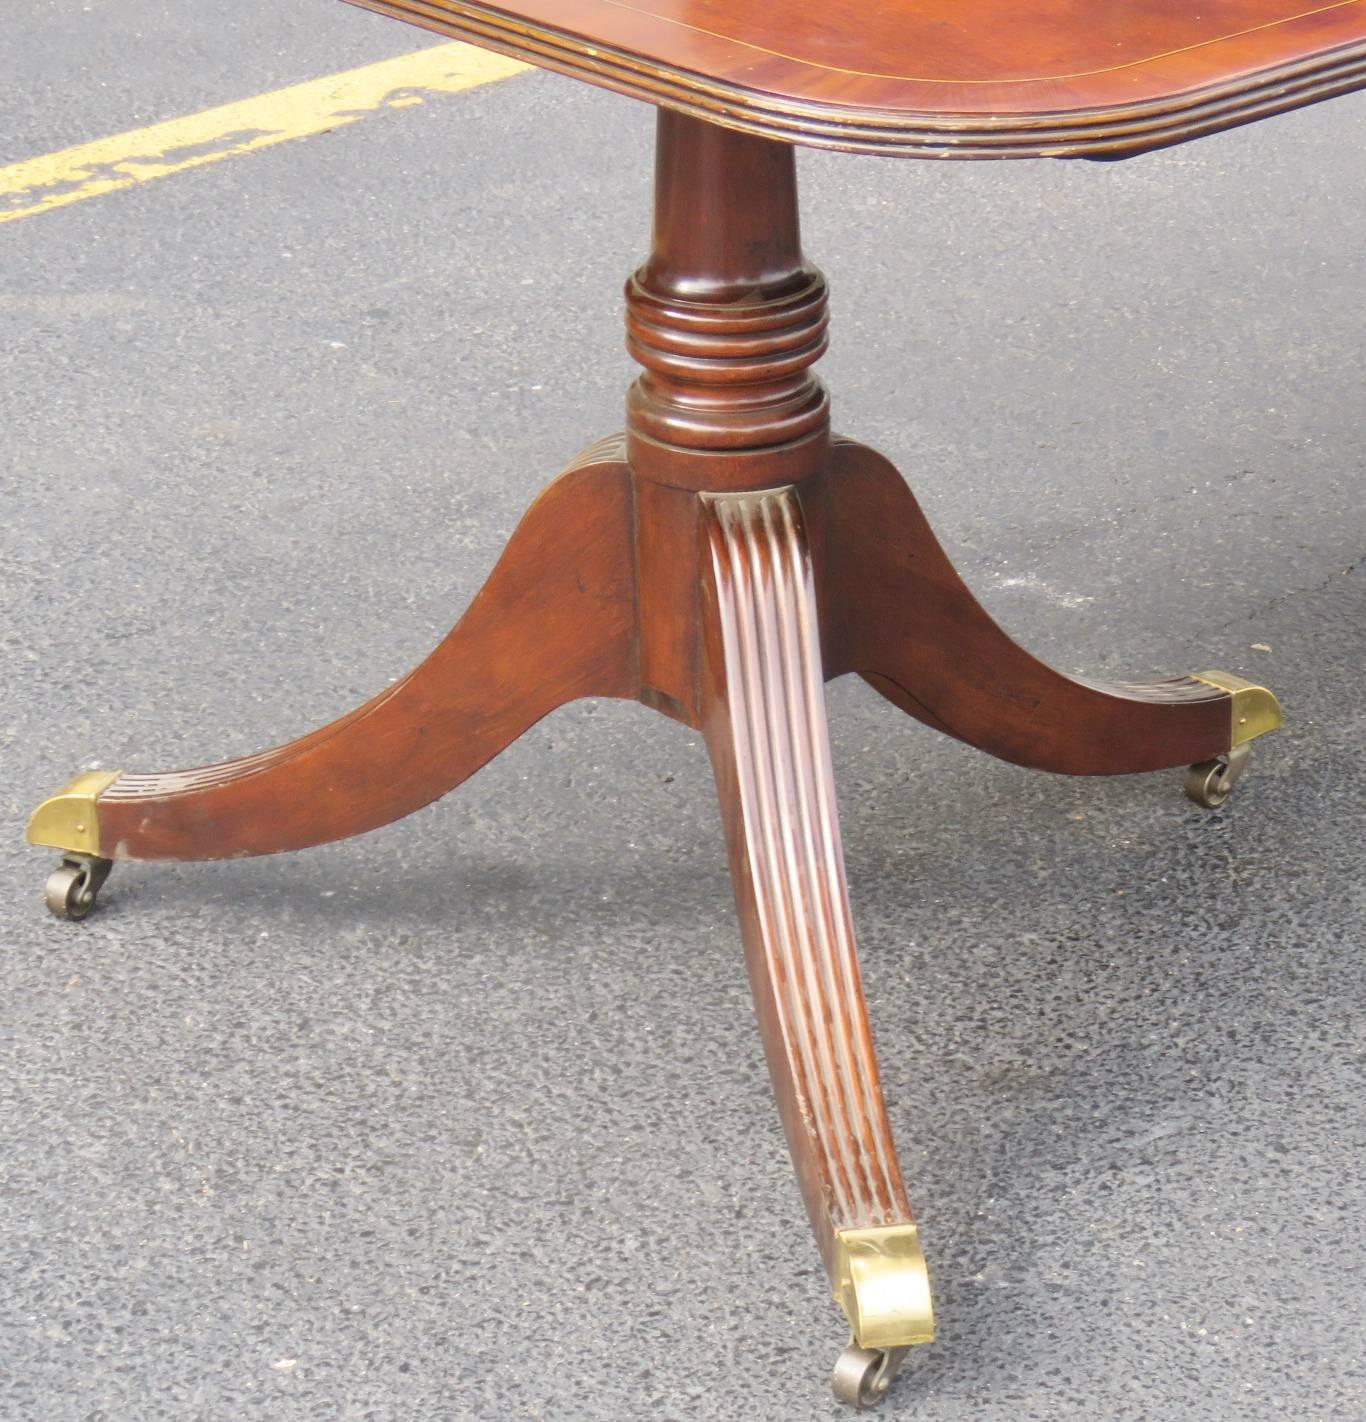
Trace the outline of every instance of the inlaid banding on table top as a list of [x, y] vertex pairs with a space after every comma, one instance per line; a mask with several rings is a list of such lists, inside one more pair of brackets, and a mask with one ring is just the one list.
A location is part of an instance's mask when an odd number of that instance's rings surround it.
[[771, 989], [801, 1126], [817, 1161], [828, 1216], [834, 1229], [883, 1224], [910, 1218], [888, 1125], [863, 997], [845, 876], [826, 723], [814, 584], [796, 496], [790, 488], [762, 494], [708, 496], [708, 538], [714, 575], [729, 719], [744, 840], [764, 974]]
[[[743, 36], [734, 22], [749, 12], [733, 0], [692, 0], [683, 7], [689, 12], [709, 12], [714, 16], [712, 25], [698, 24], [667, 12], [680, 8], [676, 0], [645, 4], [622, 0], [594, 0], [600, 6], [625, 11], [710, 39], [742, 47], [758, 55], [838, 76], [916, 84], [968, 87], [977, 84], [1048, 85], [1113, 74], [1240, 40], [1337, 12], [1360, 9], [1362, 0], [1339, 0], [1298, 10], [1264, 22], [1231, 29], [1222, 28], [1215, 16], [1221, 7], [1217, 0], [1200, 7], [1184, 6], [1183, 20], [1207, 31], [1204, 37], [1174, 46], [1159, 46], [1124, 60], [1077, 69], [1050, 69], [1043, 73], [996, 74], [904, 72], [836, 64], [821, 60], [815, 51], [821, 39], [805, 54]], [[973, 23], [975, 9], [970, 0], [953, 0], [948, 4], [920, 0], [913, 8], [905, 5], [884, 5], [880, 9], [894, 13], [900, 27], [910, 30], [916, 21], [941, 30], [945, 21], [933, 14], [937, 10]], [[1063, 14], [1056, 24], [1065, 39], [1067, 29], [1080, 36], [1086, 30]], [[866, 29], [880, 8], [874, 3], [863, 5], [860, 17]], [[832, 37], [846, 21], [832, 14], [823, 29]], [[1047, 11], [1048, 5], [1035, 0], [1034, 12]], [[1126, 41], [1118, 37], [1107, 43], [1122, 47]], [[828, 13], [833, 7], [819, 0], [822, 9]], [[989, 5], [977, 5], [978, 10], [1000, 9]], [[788, 0], [789, 15], [795, 6]], [[1098, 36], [1094, 44], [1106, 42]], [[922, 51], [933, 47], [922, 43]]]
[[[368, 8], [641, 98], [766, 137], [850, 151], [943, 157], [1119, 156], [1176, 142], [1366, 86], [1366, 0], [1342, 0], [1325, 7], [1297, 7], [1268, 0], [1223, 0], [1197, 9], [1175, 3], [1077, 13], [989, 0], [941, 5], [890, 3], [852, 13], [832, 6], [730, 7], [747, 24], [767, 27], [769, 39], [693, 22], [707, 7], [686, 5], [686, 18], [605, 0], [542, 0], [497, 8], [451, 0], [351, 0]], [[1027, 57], [1070, 47], [1075, 56], [1091, 52], [1095, 63], [1027, 65]], [[882, 66], [880, 60], [904, 53], [924, 69], [924, 55], [942, 56], [942, 73]], [[830, 54], [861, 51], [871, 64], [829, 62]], [[975, 75], [960, 64], [975, 45]], [[1116, 47], [1128, 56], [1111, 63]]]

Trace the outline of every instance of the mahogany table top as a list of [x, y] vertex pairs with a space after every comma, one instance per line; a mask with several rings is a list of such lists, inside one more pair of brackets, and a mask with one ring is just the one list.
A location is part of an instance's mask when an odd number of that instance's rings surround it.
[[744, 130], [817, 146], [940, 157], [1117, 156], [1167, 144], [1366, 86], [1366, 0], [1060, 0], [523, 0], [497, 5], [451, 0], [352, 0], [368, 8], [614, 89]]

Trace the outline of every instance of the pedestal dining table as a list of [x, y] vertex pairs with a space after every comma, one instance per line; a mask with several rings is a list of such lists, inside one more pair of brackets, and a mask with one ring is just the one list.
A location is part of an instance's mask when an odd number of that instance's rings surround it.
[[626, 343], [642, 371], [627, 395], [625, 429], [586, 450], [534, 502], [462, 620], [412, 673], [329, 726], [259, 754], [186, 772], [82, 774], [33, 812], [28, 837], [62, 853], [47, 886], [48, 907], [61, 918], [84, 918], [116, 860], [207, 860], [301, 849], [385, 825], [448, 793], [553, 709], [581, 697], [630, 698], [704, 733], [715, 773], [750, 981], [781, 1120], [817, 1246], [851, 1336], [834, 1369], [835, 1393], [857, 1407], [879, 1402], [910, 1347], [931, 1341], [934, 1324], [927, 1270], [888, 1123], [861, 982], [843, 864], [823, 691], [825, 680], [854, 673], [919, 722], [1015, 764], [1069, 775], [1109, 775], [1185, 767], [1189, 794], [1217, 806], [1245, 768], [1250, 741], [1281, 723], [1273, 693], [1222, 671], [1116, 685], [1066, 676], [1037, 660], [995, 625], [953, 568], [896, 468], [872, 449], [831, 433], [828, 396], [812, 370], [827, 346], [827, 284], [801, 250], [794, 146], [926, 159], [1127, 158], [1366, 86], [1366, 0], [1210, 0], [1199, 7], [1176, 0], [781, 0], [355, 0], [365, 7], [657, 105], [653, 242], [625, 290]]

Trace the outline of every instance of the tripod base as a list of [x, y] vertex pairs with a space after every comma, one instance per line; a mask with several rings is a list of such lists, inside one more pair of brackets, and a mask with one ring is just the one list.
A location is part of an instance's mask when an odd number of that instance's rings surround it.
[[[113, 860], [212, 860], [303, 848], [386, 824], [447, 793], [553, 708], [578, 697], [632, 697], [704, 731], [714, 766], [753, 994], [781, 1116], [815, 1236], [854, 1338], [836, 1373], [836, 1392], [862, 1407], [881, 1399], [906, 1348], [934, 1336], [927, 1275], [884, 1107], [860, 979], [843, 865], [822, 685], [830, 675], [856, 671], [914, 717], [1009, 761], [1067, 773], [1114, 774], [1204, 763], [1241, 765], [1249, 738], [1280, 723], [1271, 693], [1217, 674], [1114, 687], [1065, 677], [1029, 656], [989, 618], [954, 571], [904, 484], [882, 457], [850, 441], [835, 441], [820, 470], [796, 485], [719, 495], [665, 487], [636, 478], [620, 438], [599, 445], [551, 485], [527, 514], [471, 609], [427, 660], [399, 683], [330, 725], [268, 752], [188, 772], [82, 775], [34, 812], [28, 837], [64, 852], [46, 898], [59, 917], [85, 917]], [[1197, 768], [1193, 776], [1218, 793], [1216, 772]]]
[[836, 1392], [861, 1407], [881, 1399], [908, 1348], [934, 1335], [928, 1279], [884, 1105], [860, 975], [842, 853], [822, 683], [855, 672], [916, 719], [1012, 763], [1068, 774], [1115, 774], [1191, 765], [1196, 798], [1217, 804], [1243, 767], [1248, 741], [1280, 723], [1271, 693], [1219, 673], [1116, 686], [1065, 677], [1031, 656], [991, 621], [951, 565], [899, 474], [875, 451], [829, 435], [827, 395], [809, 370], [825, 349], [826, 284], [801, 256], [792, 150], [663, 111], [660, 116], [653, 253], [627, 287], [628, 346], [644, 369], [628, 399], [629, 434], [599, 443], [554, 482], [528, 511], [479, 595], [445, 640], [407, 677], [339, 720], [270, 751], [192, 771], [82, 776], [35, 812], [28, 837], [63, 852], [47, 902], [63, 918], [88, 914], [112, 860], [215, 860], [301, 849], [393, 822], [452, 790], [551, 710], [578, 697], [631, 698], [704, 732], [714, 769], [754, 1003], [781, 1118], [817, 1246], [854, 1338], [835, 1373]]

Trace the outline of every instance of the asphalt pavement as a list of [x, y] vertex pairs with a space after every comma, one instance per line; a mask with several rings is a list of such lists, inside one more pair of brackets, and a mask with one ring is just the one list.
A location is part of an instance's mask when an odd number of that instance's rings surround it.
[[[620, 284], [648, 240], [650, 111], [558, 76], [531, 73], [0, 226], [0, 916], [5, 1053], [0, 1092], [0, 1413], [7, 1422], [450, 1422], [837, 1418], [825, 1377], [843, 1340], [789, 1171], [749, 1005], [709, 772], [699, 737], [634, 705], [587, 702], [557, 712], [446, 801], [370, 836], [292, 856], [209, 865], [118, 866], [87, 924], [50, 920], [40, 898], [52, 857], [21, 842], [28, 809], [82, 766], [171, 769], [256, 750], [329, 720], [406, 671], [456, 619], [535, 491], [623, 416]], [[903, 1373], [883, 1415], [948, 1422], [1325, 1422], [1366, 1417], [1366, 886], [1362, 872], [1366, 678], [1366, 94], [1122, 164], [946, 164], [802, 154], [807, 249], [832, 280], [833, 348], [823, 365], [840, 429], [881, 448], [901, 466], [970, 584], [1016, 637], [1066, 670], [1123, 679], [1223, 667], [1274, 685], [1289, 717], [1223, 810], [1197, 809], [1172, 774], [1082, 781], [1016, 770], [935, 735], [848, 679], [828, 689], [852, 891], [888, 1104], [930, 1261], [942, 1336]], [[0, 165], [407, 51], [424, 36], [335, 3], [174, 6], [149, 0], [16, 0], [0, 24]]]

